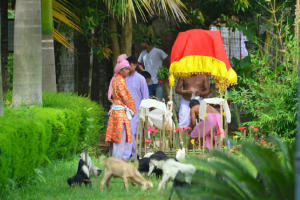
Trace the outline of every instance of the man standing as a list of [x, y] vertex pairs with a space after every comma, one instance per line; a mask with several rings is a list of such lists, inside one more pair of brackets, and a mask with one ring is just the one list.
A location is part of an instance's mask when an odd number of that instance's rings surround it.
[[132, 142], [130, 143], [126, 143], [125, 146], [125, 151], [123, 154], [122, 159], [125, 160], [134, 159], [136, 143], [135, 141], [137, 128], [137, 123], [139, 111], [139, 107], [142, 100], [145, 99], [149, 98], [149, 94], [147, 84], [145, 78], [137, 72], [136, 71], [137, 64], [136, 59], [132, 56], [127, 58], [127, 59], [130, 64], [130, 73], [128, 77], [126, 79], [127, 86], [130, 92], [134, 99], [136, 107], [137, 112], [135, 116], [131, 119], [131, 128]]
[[144, 65], [145, 69], [143, 69], [139, 64], [139, 68], [142, 72], [144, 70], [148, 71], [151, 75], [151, 80], [149, 86], [148, 84], [149, 92], [150, 96], [156, 96], [157, 98], [162, 99], [163, 97], [163, 89], [161, 85], [159, 85], [157, 77], [157, 73], [159, 68], [160, 67], [164, 64], [162, 63], [167, 60], [168, 55], [162, 50], [158, 48], [155, 48], [152, 44], [151, 39], [142, 42], [141, 45], [145, 50], [142, 51], [138, 59], [139, 63]]
[[179, 127], [182, 128], [188, 127], [190, 124], [190, 108], [189, 104], [191, 99], [195, 99], [199, 101], [210, 93], [210, 86], [208, 76], [201, 74], [198, 75], [194, 75], [190, 77], [184, 78], [179, 78], [178, 82], [175, 89], [176, 93], [182, 95], [181, 103], [179, 113]]

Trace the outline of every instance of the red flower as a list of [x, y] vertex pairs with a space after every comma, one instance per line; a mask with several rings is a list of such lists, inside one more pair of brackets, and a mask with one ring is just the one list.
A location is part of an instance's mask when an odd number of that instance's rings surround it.
[[191, 130], [191, 127], [187, 126], [189, 127], [185, 127], [184, 129], [185, 131], [188, 130], [186, 131]]
[[164, 82], [163, 80], [159, 80], [159, 81], [162, 85]]
[[240, 127], [239, 126], [238, 130], [241, 131], [245, 130], [247, 128], [244, 126]]
[[223, 133], [223, 131], [218, 129], [217, 130], [217, 134], [219, 135]]
[[155, 127], [153, 127], [149, 126], [148, 128], [148, 132], [152, 133], [156, 133], [157, 131]]
[[268, 142], [264, 139], [259, 141], [259, 145], [266, 145], [267, 143]]
[[182, 128], [176, 128], [175, 131], [177, 132], [181, 132], [182, 130]]
[[151, 139], [147, 139], [146, 142], [146, 144], [148, 144], [152, 143], [152, 140]]
[[251, 125], [248, 127], [251, 128], [256, 132], [260, 131], [259, 130], [258, 128]]

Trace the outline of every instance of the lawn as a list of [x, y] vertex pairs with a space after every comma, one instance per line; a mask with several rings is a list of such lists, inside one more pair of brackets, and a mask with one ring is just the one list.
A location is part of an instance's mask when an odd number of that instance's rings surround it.
[[[92, 177], [92, 188], [83, 186], [81, 187], [69, 187], [66, 181], [68, 177], [72, 176], [76, 173], [78, 160], [78, 156], [74, 156], [72, 159], [55, 161], [55, 162], [37, 170], [37, 174], [31, 181], [31, 182], [19, 188], [12, 190], [6, 199], [13, 200], [69, 200], [67, 199], [78, 200], [108, 199], [111, 200], [125, 199], [136, 200], [153, 200], [168, 199], [171, 188], [171, 183], [169, 183], [168, 188], [163, 192], [158, 192], [157, 189], [159, 181], [156, 180], [154, 176], [150, 178], [154, 184], [154, 188], [142, 192], [139, 184], [134, 188], [131, 184], [129, 188], [129, 192], [125, 192], [122, 180], [118, 178], [112, 178], [109, 190], [105, 188], [102, 194], [99, 190], [101, 181], [104, 174], [103, 171], [99, 177]], [[103, 169], [103, 165], [96, 159], [92, 158], [95, 165], [96, 165]], [[178, 199], [174, 195], [172, 199]]]

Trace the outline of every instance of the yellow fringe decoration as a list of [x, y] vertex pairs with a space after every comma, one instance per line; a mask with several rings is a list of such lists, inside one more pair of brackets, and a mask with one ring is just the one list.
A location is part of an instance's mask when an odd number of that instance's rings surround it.
[[237, 75], [235, 71], [231, 68], [227, 70], [225, 63], [213, 57], [193, 55], [194, 56], [186, 56], [179, 60], [171, 64], [169, 72], [170, 72], [169, 81], [170, 86], [174, 86], [175, 82], [174, 76], [181, 77], [188, 77], [194, 74], [199, 74], [204, 73], [213, 76], [216, 80], [216, 85], [220, 90], [224, 90], [228, 87], [237, 83]]
[[175, 83], [175, 78], [173, 74], [172, 73], [169, 77], [169, 85], [172, 87], [174, 87]]

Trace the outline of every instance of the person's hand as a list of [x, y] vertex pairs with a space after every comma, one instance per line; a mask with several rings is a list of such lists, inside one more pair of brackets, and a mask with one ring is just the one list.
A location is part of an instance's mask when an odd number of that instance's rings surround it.
[[186, 90], [185, 91], [186, 94], [191, 94], [192, 95], [193, 93], [194, 95], [197, 90], [194, 88], [190, 88], [192, 89]]

